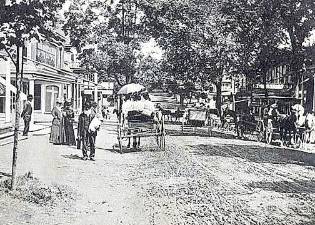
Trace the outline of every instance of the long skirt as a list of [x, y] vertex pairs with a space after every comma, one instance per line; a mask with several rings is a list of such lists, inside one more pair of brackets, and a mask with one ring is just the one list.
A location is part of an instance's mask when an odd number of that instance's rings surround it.
[[65, 136], [63, 124], [62, 120], [61, 120], [54, 118], [52, 124], [50, 136], [50, 140], [49, 138], [50, 143], [57, 144], [63, 144], [64, 142], [64, 138]]
[[65, 118], [64, 122], [65, 138], [64, 143], [68, 145], [76, 145], [75, 134], [74, 135], [73, 123], [70, 121], [66, 119]]

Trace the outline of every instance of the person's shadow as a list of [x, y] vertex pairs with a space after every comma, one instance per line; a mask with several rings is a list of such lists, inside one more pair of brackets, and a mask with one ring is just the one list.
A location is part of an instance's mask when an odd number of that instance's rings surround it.
[[80, 156], [76, 154], [73, 154], [69, 155], [63, 155], [61, 156], [68, 159], [77, 160], [82, 160], [82, 156], [81, 158]]

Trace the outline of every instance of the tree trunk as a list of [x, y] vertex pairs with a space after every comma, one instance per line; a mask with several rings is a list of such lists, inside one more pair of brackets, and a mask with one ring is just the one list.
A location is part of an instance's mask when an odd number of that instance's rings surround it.
[[268, 96], [267, 83], [267, 70], [265, 65], [262, 72], [263, 72], [263, 79], [264, 91], [264, 95], [267, 100]]
[[222, 111], [221, 109], [222, 101], [221, 97], [222, 99], [222, 78], [220, 78], [218, 82], [215, 83], [216, 87], [216, 107], [219, 113], [220, 117], [222, 117]]
[[17, 162], [18, 146], [18, 142], [20, 119], [20, 107], [21, 109], [20, 95], [22, 87], [22, 80], [23, 58], [22, 54], [23, 50], [21, 47], [17, 47], [17, 52], [16, 73], [16, 86], [17, 90], [16, 92], [15, 109], [16, 111], [15, 116], [14, 137], [13, 151], [12, 168], [11, 190], [15, 190], [16, 188], [16, 172]]
[[184, 104], [184, 96], [182, 92], [180, 94], [180, 105], [183, 106]]
[[292, 49], [292, 58], [293, 56], [290, 67], [291, 66], [293, 85], [293, 89], [295, 93], [295, 98], [299, 98], [299, 87], [300, 83], [302, 80], [302, 71], [304, 61], [304, 57], [302, 53], [303, 46], [302, 45], [303, 41], [301, 41], [297, 38], [293, 28], [294, 28], [292, 24], [288, 27], [288, 31], [291, 43]]

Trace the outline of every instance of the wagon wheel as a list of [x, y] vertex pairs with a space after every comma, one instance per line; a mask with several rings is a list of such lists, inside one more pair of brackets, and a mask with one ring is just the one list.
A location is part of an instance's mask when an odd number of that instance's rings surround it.
[[270, 144], [272, 140], [273, 130], [273, 126], [271, 120], [268, 120], [267, 126], [266, 129], [266, 143], [269, 144]]
[[259, 142], [262, 142], [264, 139], [264, 123], [262, 121], [258, 121], [257, 125], [256, 123], [256, 127], [255, 129], [257, 133], [257, 138]]
[[122, 131], [121, 130], [122, 128], [119, 124], [117, 128], [118, 130], [118, 136], [117, 136], [119, 151], [121, 155], [123, 153], [122, 148], [122, 134], [121, 133]]

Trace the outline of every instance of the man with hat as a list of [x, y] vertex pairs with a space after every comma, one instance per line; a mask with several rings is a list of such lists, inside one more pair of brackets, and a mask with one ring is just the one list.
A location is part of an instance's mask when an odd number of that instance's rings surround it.
[[94, 135], [93, 133], [89, 131], [89, 127], [93, 118], [92, 112], [91, 109], [91, 104], [90, 102], [86, 102], [83, 107], [83, 111], [79, 116], [78, 126], [77, 133], [78, 131], [77, 136], [79, 140], [82, 144], [81, 145], [83, 157], [83, 161], [88, 159], [88, 150], [90, 150], [90, 160], [94, 161], [95, 159], [95, 140]]
[[27, 101], [24, 106], [23, 110], [21, 114], [21, 118], [22, 117], [24, 121], [24, 125], [23, 136], [28, 136], [29, 129], [30, 125], [32, 111], [32, 107], [31, 103], [33, 99], [33, 97], [32, 95], [28, 95], [27, 97]]

